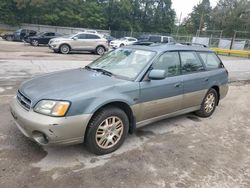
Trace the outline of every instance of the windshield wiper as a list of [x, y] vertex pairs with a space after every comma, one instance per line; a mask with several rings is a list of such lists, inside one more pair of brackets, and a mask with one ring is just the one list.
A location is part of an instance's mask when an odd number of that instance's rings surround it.
[[113, 73], [110, 72], [104, 69], [100, 68], [93, 68], [89, 66], [85, 66], [86, 69], [91, 70], [92, 70], [103, 73], [105, 75], [109, 76], [113, 76]]

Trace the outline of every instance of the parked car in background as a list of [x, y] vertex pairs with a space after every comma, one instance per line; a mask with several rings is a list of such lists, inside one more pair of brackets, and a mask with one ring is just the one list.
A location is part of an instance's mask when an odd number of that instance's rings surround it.
[[108, 41], [103, 36], [96, 33], [82, 32], [69, 36], [51, 39], [49, 43], [49, 48], [53, 50], [55, 52], [59, 52], [64, 54], [68, 54], [72, 51], [86, 51], [93, 52], [99, 55], [103, 55], [107, 50], [108, 52]]
[[110, 46], [113, 48], [116, 48], [128, 45], [135, 44], [133, 43], [137, 42], [137, 39], [132, 37], [124, 37], [119, 39], [113, 40], [110, 42]]
[[116, 40], [116, 38], [110, 35], [104, 35], [104, 39], [105, 37], [107, 39], [109, 44], [110, 44], [111, 41]]
[[37, 32], [33, 30], [24, 29], [20, 29], [18, 30], [13, 33], [7, 33], [1, 36], [4, 39], [8, 41], [23, 41], [25, 37], [28, 37], [33, 36], [37, 34]]
[[133, 132], [135, 128], [170, 117], [186, 113], [194, 112], [201, 117], [208, 117], [212, 115], [220, 101], [225, 97], [228, 91], [228, 73], [221, 61], [215, 53], [207, 48], [199, 46], [191, 46], [172, 44], [160, 44], [151, 46], [126, 46], [112, 51], [99, 58], [84, 68], [63, 71], [37, 77], [23, 83], [11, 103], [11, 112], [20, 131], [32, 140], [42, 145], [57, 144], [75, 144], [85, 142], [89, 150], [97, 155], [113, 152], [121, 146], [128, 134]]
[[41, 32], [34, 36], [26, 37], [24, 39], [25, 42], [29, 43], [34, 46], [39, 46], [41, 44], [48, 44], [51, 39], [54, 38], [62, 36], [61, 34], [53, 32]]
[[175, 42], [174, 38], [169, 36], [153, 35], [143, 35], [139, 37], [137, 42], [134, 43], [134, 45], [150, 45], [154, 43], [175, 43]]

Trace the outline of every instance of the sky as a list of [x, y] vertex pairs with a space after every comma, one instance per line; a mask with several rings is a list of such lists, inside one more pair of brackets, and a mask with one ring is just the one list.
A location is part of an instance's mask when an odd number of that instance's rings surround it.
[[[172, 7], [175, 9], [177, 18], [179, 19], [180, 17], [181, 11], [182, 13], [182, 21], [190, 12], [191, 14], [193, 6], [197, 5], [201, 0], [172, 0]], [[218, 0], [210, 0], [210, 3], [213, 8], [216, 4]]]

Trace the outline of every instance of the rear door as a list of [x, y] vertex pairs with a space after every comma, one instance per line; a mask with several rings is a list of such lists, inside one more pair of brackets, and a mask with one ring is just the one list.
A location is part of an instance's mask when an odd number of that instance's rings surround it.
[[209, 83], [209, 76], [208, 72], [205, 71], [205, 68], [203, 64], [200, 60], [196, 52], [192, 51], [181, 51], [180, 53], [181, 65], [181, 69], [183, 76], [184, 91], [182, 108], [188, 108], [197, 106], [201, 104], [204, 97], [207, 91]]
[[43, 40], [43, 44], [48, 44], [51, 38], [52, 39], [55, 35], [55, 33], [51, 32], [47, 32], [49, 33], [45, 33], [44, 36]]
[[99, 43], [100, 39], [101, 38], [97, 35], [93, 34], [86, 34], [86, 46], [87, 44], [86, 48], [89, 50], [95, 50]]
[[81, 50], [85, 49], [86, 45], [87, 47], [86, 38], [86, 34], [79, 34], [75, 36], [73, 40], [72, 42], [71, 40], [71, 45], [72, 49], [77, 50]]
[[182, 77], [180, 73], [180, 63], [179, 56], [178, 52], [166, 52], [160, 56], [156, 62], [152, 66], [152, 68], [155, 69], [165, 70], [167, 74], [165, 79], [159, 80], [145, 80], [140, 83], [140, 96], [139, 100], [141, 105], [141, 113], [136, 121], [141, 121], [149, 119], [160, 116], [177, 111], [181, 109], [183, 94], [183, 81]]

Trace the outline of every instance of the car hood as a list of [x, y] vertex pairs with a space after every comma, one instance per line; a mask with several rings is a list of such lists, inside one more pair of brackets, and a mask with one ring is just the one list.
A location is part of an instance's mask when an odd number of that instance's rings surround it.
[[66, 100], [73, 96], [83, 92], [90, 92], [95, 90], [99, 90], [102, 88], [108, 88], [120, 83], [126, 82], [125, 80], [117, 79], [117, 78], [104, 75], [102, 73], [84, 69], [80, 68], [76, 69], [47, 74], [42, 76], [37, 77], [27, 81], [22, 84], [19, 90], [22, 93], [32, 101], [32, 105], [35, 105], [39, 101], [43, 99]]

